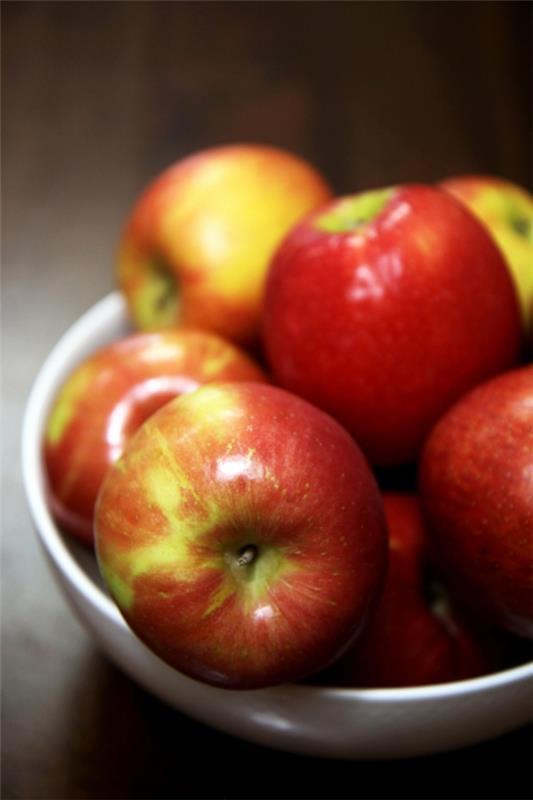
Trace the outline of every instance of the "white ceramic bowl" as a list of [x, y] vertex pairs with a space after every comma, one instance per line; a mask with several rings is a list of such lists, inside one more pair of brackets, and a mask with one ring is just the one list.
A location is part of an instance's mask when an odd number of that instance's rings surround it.
[[253, 691], [237, 692], [213, 688], [191, 680], [166, 665], [134, 636], [102, 586], [93, 555], [61, 534], [50, 516], [45, 497], [41, 445], [46, 416], [57, 389], [73, 367], [93, 350], [129, 332], [124, 305], [118, 292], [103, 299], [79, 319], [60, 340], [47, 359], [34, 384], [26, 410], [23, 431], [23, 479], [33, 521], [52, 570], [73, 609], [101, 647], [118, 666], [152, 693], [181, 711], [213, 727], [257, 743], [298, 753], [343, 758], [375, 759], [410, 757], [461, 747], [502, 734], [526, 723], [531, 717], [532, 703], [533, 667], [530, 663], [477, 679], [429, 687], [405, 689], [353, 690], [291, 685]]

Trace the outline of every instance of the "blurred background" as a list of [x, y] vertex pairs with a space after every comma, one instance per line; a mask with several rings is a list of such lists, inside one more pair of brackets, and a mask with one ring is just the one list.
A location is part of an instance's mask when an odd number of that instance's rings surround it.
[[[103, 658], [58, 594], [34, 539], [21, 488], [19, 446], [22, 413], [31, 382], [55, 341], [82, 312], [115, 287], [112, 259], [121, 228], [136, 195], [159, 170], [185, 154], [215, 144], [238, 141], [266, 142], [292, 150], [315, 164], [341, 193], [408, 181], [432, 181], [466, 172], [497, 174], [532, 188], [532, 4], [526, 2], [13, 2], [2, 2], [2, 195], [3, 201], [2, 370], [3, 374], [2, 701], [3, 798], [288, 797], [353, 797], [401, 797], [527, 797], [531, 793], [529, 728], [461, 753], [388, 765], [385, 771], [370, 764], [340, 765], [272, 753], [230, 739], [191, 722], [142, 692]], [[252, 784], [242, 781], [242, 765], [261, 777]]]

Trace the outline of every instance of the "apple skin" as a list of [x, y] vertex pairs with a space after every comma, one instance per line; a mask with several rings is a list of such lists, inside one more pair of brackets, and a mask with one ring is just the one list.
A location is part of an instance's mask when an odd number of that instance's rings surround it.
[[272, 253], [288, 230], [304, 215], [330, 199], [331, 192], [324, 179], [310, 164], [285, 151], [261, 145], [242, 145], [223, 146], [202, 151], [177, 162], [153, 181], [141, 195], [132, 211], [121, 241], [118, 257], [118, 280], [127, 301], [131, 318], [137, 329], [148, 329], [187, 325], [213, 331], [242, 345], [256, 344], [265, 276]]
[[[464, 615], [453, 602], [440, 582], [434, 583], [428, 543], [417, 497], [411, 494], [387, 492], [383, 496], [389, 534], [389, 568], [384, 592], [360, 637], [336, 663], [320, 677], [320, 682], [343, 686], [379, 688], [429, 685], [475, 677], [489, 673], [501, 665], [502, 646], [497, 637]], [[433, 598], [430, 592], [436, 587], [438, 592]]]
[[339, 420], [354, 436], [374, 465], [388, 466], [414, 460], [429, 430], [446, 408], [471, 387], [517, 362], [522, 344], [520, 313], [514, 287], [503, 258], [483, 226], [445, 191], [422, 185], [406, 185], [338, 199], [300, 223], [286, 238], [273, 259], [266, 288], [263, 330], [266, 355], [276, 382], [312, 402]]
[[[121, 459], [109, 470], [98, 499], [96, 518], [97, 554], [102, 575], [128, 624], [145, 644], [172, 666], [195, 679], [226, 688], [251, 689], [296, 680], [327, 665], [355, 638], [382, 589], [387, 563], [386, 529], [381, 497], [366, 460], [347, 432], [334, 420], [305, 401], [278, 388], [255, 383], [211, 384], [169, 403], [150, 418], [130, 440]], [[252, 562], [239, 564], [241, 555], [256, 551]]]
[[422, 507], [435, 553], [451, 584], [469, 605], [495, 624], [523, 637], [532, 637], [533, 630], [533, 366], [526, 366], [501, 375], [478, 387], [460, 400], [438, 423], [429, 437], [421, 456], [419, 484]]
[[523, 188], [502, 178], [482, 175], [465, 175], [448, 178], [440, 185], [469, 208], [487, 228], [500, 248], [511, 271], [520, 298], [525, 331], [532, 329], [533, 314], [533, 197]]
[[88, 545], [94, 544], [93, 521], [95, 501], [106, 470], [121, 454], [126, 441], [148, 416], [169, 400], [185, 392], [189, 392], [208, 382], [218, 380], [234, 380], [259, 381], [267, 379], [250, 357], [232, 344], [213, 334], [188, 330], [133, 334], [103, 348], [78, 365], [62, 386], [51, 409], [45, 432], [43, 455], [48, 481], [49, 500], [52, 513], [61, 527]]

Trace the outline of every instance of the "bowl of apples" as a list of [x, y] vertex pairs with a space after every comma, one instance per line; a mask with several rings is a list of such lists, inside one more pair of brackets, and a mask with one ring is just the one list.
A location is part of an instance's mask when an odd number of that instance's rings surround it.
[[36, 378], [26, 409], [23, 432], [23, 471], [27, 500], [42, 549], [71, 607], [105, 653], [128, 675], [164, 701], [207, 725], [257, 743], [297, 753], [349, 759], [405, 758], [462, 747], [509, 731], [529, 721], [533, 670], [527, 643], [532, 634], [531, 539], [533, 528], [533, 367], [526, 363], [526, 319], [507, 260], [474, 214], [444, 189], [413, 184], [336, 199], [315, 169], [289, 154], [266, 147], [240, 145], [210, 150], [181, 161], [154, 181], [135, 206], [120, 242], [118, 272], [120, 288], [85, 313], [56, 344]]

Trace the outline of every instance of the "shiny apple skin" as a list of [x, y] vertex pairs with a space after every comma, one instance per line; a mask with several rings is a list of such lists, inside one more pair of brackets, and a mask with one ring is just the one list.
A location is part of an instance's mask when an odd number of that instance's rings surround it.
[[[325, 413], [279, 388], [254, 383], [212, 384], [171, 402], [151, 417], [128, 443], [123, 456], [108, 473], [99, 496], [96, 518], [97, 555], [104, 580], [132, 630], [166, 662], [193, 678], [222, 687], [237, 689], [257, 688], [298, 679], [334, 660], [359, 632], [383, 586], [387, 556], [385, 521], [380, 494], [366, 460], [347, 432]], [[246, 546], [259, 548], [257, 561], [240, 572], [235, 560]]]
[[486, 227], [500, 248], [511, 271], [520, 299], [525, 329], [531, 331], [533, 327], [533, 196], [524, 188], [500, 177], [481, 175], [463, 175], [449, 178], [442, 182], [441, 186], [469, 208]]
[[133, 334], [103, 348], [80, 364], [66, 380], [52, 406], [45, 433], [43, 452], [48, 484], [50, 506], [55, 518], [62, 528], [88, 545], [94, 542], [93, 521], [95, 500], [106, 470], [121, 454], [126, 441], [147, 417], [170, 399], [213, 380], [266, 380], [264, 374], [248, 355], [218, 336], [197, 331], [188, 330]]
[[533, 636], [533, 366], [525, 366], [497, 377], [477, 388], [459, 401], [439, 422], [428, 439], [421, 457], [419, 481], [422, 506], [435, 552], [451, 583], [470, 605], [496, 624], [520, 636]]
[[421, 686], [471, 678], [489, 673], [499, 666], [502, 648], [497, 636], [492, 637], [487, 629], [469, 619], [454, 604], [444, 586], [438, 582], [438, 598], [432, 598], [431, 584], [434, 580], [427, 538], [417, 497], [411, 494], [386, 492], [383, 497], [389, 535], [389, 568], [384, 592], [364, 631], [347, 653], [321, 677], [321, 682], [343, 686], [373, 688]]
[[[330, 199], [331, 191], [325, 180], [314, 167], [291, 153], [265, 145], [237, 144], [208, 149], [185, 158], [168, 168], [149, 185], [136, 202], [126, 226], [118, 252], [118, 278], [134, 325], [141, 329], [190, 325], [215, 332], [245, 346], [256, 344], [265, 276], [272, 253], [288, 230], [305, 215]], [[179, 300], [174, 310], [164, 317], [149, 299], [153, 262], [160, 262], [173, 277], [178, 288]]]
[[352, 433], [373, 464], [384, 466], [414, 461], [428, 432], [441, 414], [466, 390], [517, 362], [522, 338], [519, 308], [516, 294], [502, 256], [481, 224], [460, 204], [443, 191], [422, 185], [396, 186], [390, 200], [371, 222], [352, 231], [333, 233], [317, 227], [324, 210], [307, 218], [288, 235], [274, 257], [267, 284], [263, 328], [266, 354], [277, 383], [302, 396], [333, 415]]

